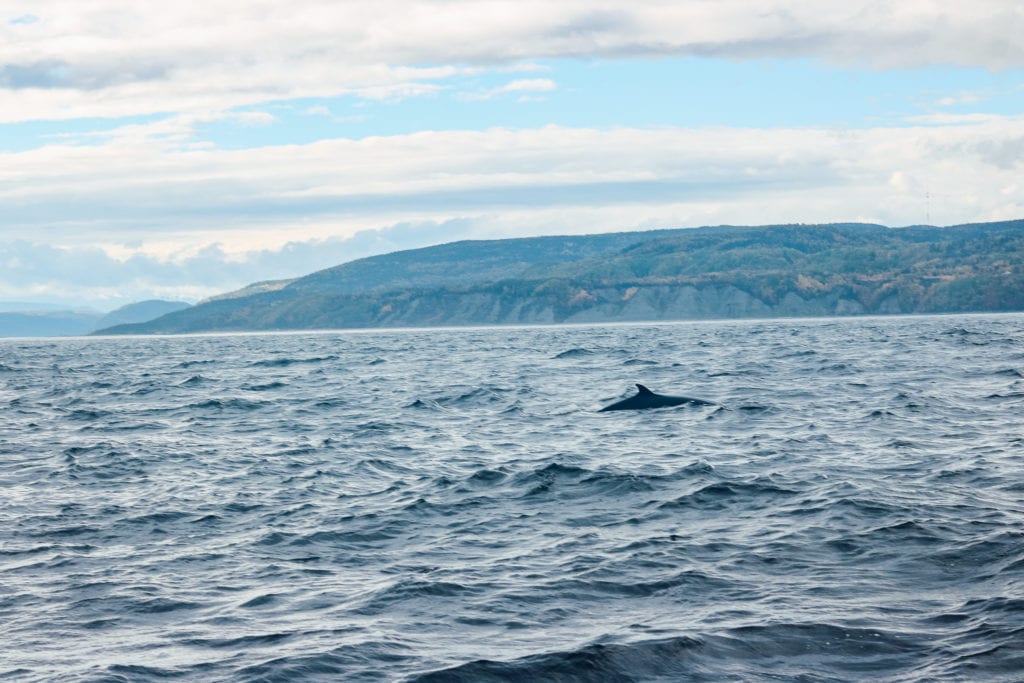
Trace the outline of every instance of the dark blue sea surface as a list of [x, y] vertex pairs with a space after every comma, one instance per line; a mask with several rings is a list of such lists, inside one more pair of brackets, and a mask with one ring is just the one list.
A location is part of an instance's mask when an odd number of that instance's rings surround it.
[[[1022, 681], [1024, 673], [1024, 315], [724, 322], [617, 326], [388, 331], [181, 337], [5, 340], [0, 349], [0, 681]], [[632, 394], [635, 381], [662, 393], [698, 396], [720, 405], [598, 414], [599, 407]]]

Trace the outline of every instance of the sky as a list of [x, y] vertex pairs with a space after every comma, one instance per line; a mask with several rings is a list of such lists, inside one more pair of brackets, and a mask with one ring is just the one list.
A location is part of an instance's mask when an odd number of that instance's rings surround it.
[[372, 254], [457, 240], [712, 225], [863, 221], [888, 225], [950, 224], [1024, 218], [1024, 4], [1017, 0], [792, 1], [788, 0], [479, 0], [317, 0], [150, 3], [122, 0], [0, 0], [0, 302], [52, 303], [105, 310], [150, 297], [194, 301], [257, 281], [293, 277]]

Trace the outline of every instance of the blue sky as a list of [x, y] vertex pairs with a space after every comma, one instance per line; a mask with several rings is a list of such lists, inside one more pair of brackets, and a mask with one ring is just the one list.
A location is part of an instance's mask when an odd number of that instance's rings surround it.
[[1024, 46], [1024, 11], [1018, 3], [983, 0], [969, 5], [938, 0], [916, 4], [756, 2], [550, 2], [320, 1], [234, 3], [224, 0], [157, 11], [119, 0], [71, 4], [58, 0], [14, 1], [0, 18], [0, 189], [0, 299], [108, 308], [145, 297], [200, 299], [257, 280], [292, 277], [368, 254], [459, 239], [742, 223], [852, 221], [947, 224], [1024, 217]]
[[[540, 60], [519, 66], [517, 71], [487, 71], [431, 81], [434, 91], [414, 96], [373, 99], [355, 94], [269, 101], [228, 111], [255, 117], [212, 121], [196, 127], [195, 138], [223, 149], [243, 149], [261, 146], [306, 144], [322, 139], [398, 135], [425, 130], [484, 129], [494, 127], [539, 127], [552, 124], [570, 127], [731, 126], [742, 127], [821, 127], [862, 128], [915, 125], [914, 118], [940, 113], [1013, 115], [1024, 111], [1024, 69], [991, 70], [980, 67], [926, 66], [886, 70], [837, 67], [810, 58], [739, 61], [719, 59], [666, 57], [657, 59], [590, 59]], [[0, 150], [19, 151], [66, 140], [78, 144], [101, 144], [102, 133], [172, 117], [174, 111], [127, 117], [34, 120], [0, 125]], [[520, 89], [501, 92], [508, 84], [519, 84]]]

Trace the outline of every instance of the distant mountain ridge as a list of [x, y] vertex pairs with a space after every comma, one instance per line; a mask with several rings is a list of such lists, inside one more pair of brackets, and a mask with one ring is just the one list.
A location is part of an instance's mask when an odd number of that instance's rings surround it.
[[459, 242], [365, 258], [297, 278], [276, 289], [211, 300], [142, 324], [121, 326], [101, 331], [110, 334], [445, 325], [548, 323], [719, 318], [1024, 310], [1024, 220], [941, 228], [929, 226], [894, 228], [871, 224], [780, 225], [749, 227], [726, 226], [588, 235]]
[[101, 317], [101, 313], [85, 311], [49, 310], [0, 311], [0, 337], [44, 337], [85, 335], [96, 329], [96, 323]]
[[189, 308], [191, 304], [180, 301], [152, 300], [146, 300], [126, 305], [107, 313], [95, 323], [95, 329], [101, 329], [124, 324], [132, 324], [145, 322], [169, 313]]
[[33, 304], [10, 302], [10, 310], [0, 310], [0, 337], [49, 337], [86, 335], [96, 330], [117, 325], [142, 323], [174, 311], [189, 307], [189, 303], [158, 300], [149, 300], [126, 305], [106, 314], [91, 310], [80, 311], [63, 309], [59, 306], [51, 304]]

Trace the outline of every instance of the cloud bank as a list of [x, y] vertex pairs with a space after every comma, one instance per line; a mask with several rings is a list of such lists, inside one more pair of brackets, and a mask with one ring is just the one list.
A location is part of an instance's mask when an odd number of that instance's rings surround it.
[[270, 101], [351, 93], [383, 98], [389, 92], [431, 92], [436, 80], [464, 70], [545, 58], [642, 58], [694, 56], [730, 59], [811, 58], [842, 65], [895, 68], [929, 65], [957, 65], [1002, 69], [1024, 66], [1024, 6], [1012, 0], [920, 0], [913, 2], [800, 2], [793, 0], [655, 0], [627, 3], [604, 0], [485, 0], [469, 3], [440, 0], [255, 1], [211, 0], [201, 3], [142, 4], [123, 0], [17, 0], [6, 7], [7, 21], [0, 21], [0, 91], [6, 99], [17, 97], [18, 107], [0, 106], [0, 121], [216, 110]]
[[[999, 217], [1021, 208], [1012, 193], [1000, 201], [1021, 170], [1024, 117], [946, 118], [946, 124], [864, 129], [652, 128], [589, 129], [548, 126], [536, 129], [492, 129], [480, 131], [427, 131], [397, 136], [323, 140], [304, 145], [284, 145], [241, 150], [195, 149], [179, 142], [165, 122], [155, 124], [152, 137], [134, 126], [101, 145], [55, 145], [0, 156], [0, 193], [8, 232], [29, 239], [42, 226], [66, 241], [89, 225], [88, 239], [106, 241], [163, 233], [173, 226], [179, 233], [293, 225], [291, 237], [302, 234], [302, 220], [398, 222], [420, 216], [447, 219], [454, 213], [544, 209], [553, 207], [739, 201], [756, 195], [770, 216], [774, 205], [788, 210], [787, 193], [804, 192], [802, 216], [825, 219], [829, 211], [890, 221], [908, 215], [905, 203], [918, 201], [928, 191], [964, 208], [943, 218], [949, 221], [964, 219], [978, 206], [986, 207], [977, 218]], [[893, 193], [889, 181], [896, 171], [915, 179], [914, 193]]]
[[442, 223], [399, 224], [358, 232], [347, 238], [328, 238], [289, 242], [273, 249], [255, 249], [240, 253], [228, 253], [218, 244], [207, 244], [198, 249], [160, 256], [132, 250], [107, 250], [89, 245], [53, 246], [27, 240], [0, 242], [0, 300], [23, 299], [40, 302], [60, 302], [68, 306], [108, 310], [145, 298], [197, 301], [260, 280], [289, 278], [365, 256], [409, 247], [422, 246], [473, 234], [474, 226], [470, 221], [453, 220]]

